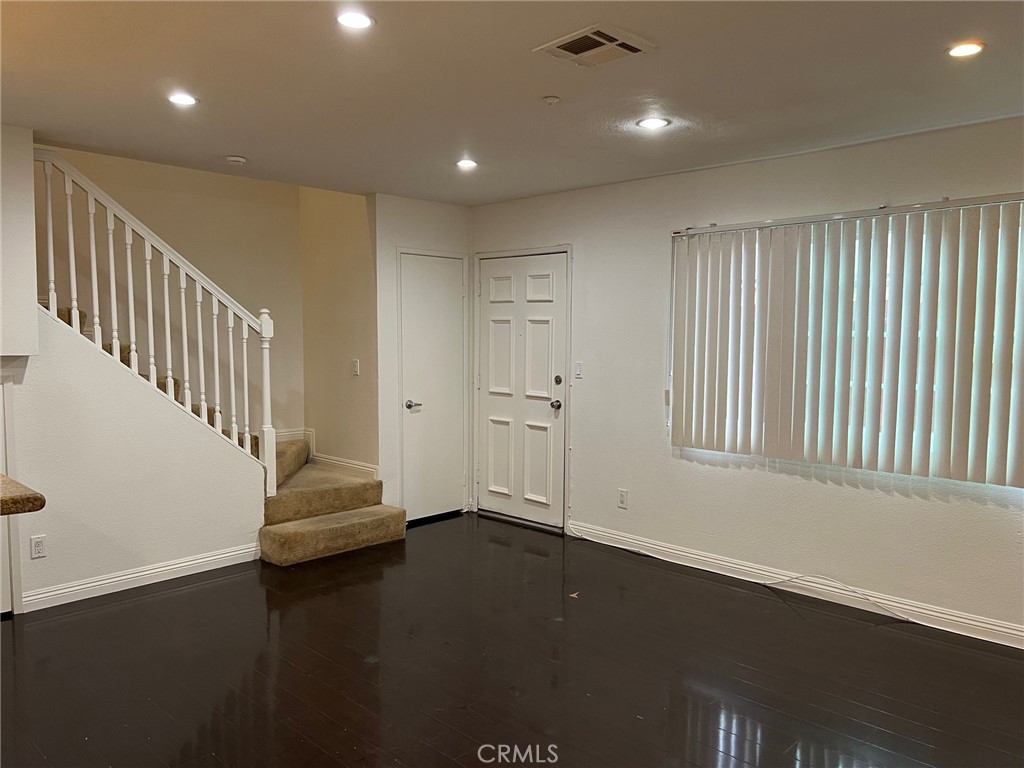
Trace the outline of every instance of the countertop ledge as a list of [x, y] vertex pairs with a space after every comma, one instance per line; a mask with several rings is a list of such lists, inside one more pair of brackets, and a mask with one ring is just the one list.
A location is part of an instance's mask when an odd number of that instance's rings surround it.
[[26, 513], [42, 509], [46, 502], [45, 497], [41, 494], [3, 474], [0, 474], [0, 515], [6, 515]]

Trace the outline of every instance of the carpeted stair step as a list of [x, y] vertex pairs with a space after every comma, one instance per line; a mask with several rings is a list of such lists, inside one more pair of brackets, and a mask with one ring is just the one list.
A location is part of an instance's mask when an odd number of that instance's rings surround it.
[[263, 527], [258, 531], [262, 559], [276, 565], [285, 566], [404, 538], [406, 518], [404, 509], [379, 504], [356, 509], [341, 511]]
[[[182, 381], [176, 377], [172, 377], [174, 395], [174, 399], [180, 401], [182, 390]], [[166, 387], [167, 377], [165, 376], [157, 376], [157, 388], [162, 392], [166, 393], [167, 389]], [[141, 376], [147, 381], [149, 381], [149, 376]]]
[[[69, 325], [72, 325], [72, 311], [71, 307], [57, 307], [57, 318]], [[87, 314], [84, 310], [78, 309], [80, 331], [84, 332], [86, 329]], [[41, 305], [45, 306], [47, 302], [40, 301]]]
[[[126, 343], [119, 343], [119, 358], [122, 364], [130, 367], [130, 345]], [[102, 345], [102, 349], [107, 353], [112, 355], [112, 342], [104, 342]]]
[[[253, 456], [259, 457], [259, 435], [255, 432], [250, 432], [250, 451]], [[206, 409], [206, 422], [209, 426], [214, 427], [216, 422], [215, 417], [216, 412], [214, 406], [207, 404]], [[230, 439], [231, 432], [230, 427], [230, 417], [223, 413], [223, 410], [221, 414], [222, 430], [223, 434]], [[196, 416], [202, 418], [202, 404], [193, 402], [191, 406], [192, 413]], [[240, 426], [238, 436], [238, 445], [244, 448], [244, 433]], [[176, 386], [177, 398], [180, 403], [180, 382], [176, 379]]]
[[276, 448], [277, 487], [280, 487], [286, 481], [297, 473], [307, 462], [309, 453], [308, 445], [304, 439], [278, 441]]
[[[210, 426], [214, 426], [215, 422], [215, 408], [213, 405], [207, 404], [206, 409], [206, 421]], [[191, 408], [192, 412], [197, 416], [202, 417], [202, 405], [197, 402], [193, 402]], [[222, 415], [222, 422], [223, 420], [223, 413]]]
[[265, 500], [264, 523], [269, 526], [307, 518], [378, 505], [382, 499], [382, 481], [353, 476], [338, 468], [315, 464], [306, 464], [280, 486], [276, 495]]

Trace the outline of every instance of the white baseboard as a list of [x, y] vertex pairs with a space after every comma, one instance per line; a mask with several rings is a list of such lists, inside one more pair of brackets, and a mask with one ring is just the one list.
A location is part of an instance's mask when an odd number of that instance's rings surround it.
[[363, 475], [370, 479], [377, 479], [378, 467], [370, 464], [316, 453], [311, 454], [311, 463], [335, 466], [342, 468], [350, 472]]
[[782, 589], [880, 613], [887, 609], [916, 623], [1013, 647], [1024, 648], [1024, 626], [866, 590], [852, 588], [811, 576], [806, 577], [772, 568], [681, 547], [593, 525], [570, 521], [566, 530], [572, 535], [681, 564], [757, 583], [777, 582], [800, 577], [800, 581], [774, 585]]
[[379, 470], [378, 466], [353, 460], [336, 457], [316, 452], [316, 445], [315, 430], [311, 428], [296, 428], [294, 429], [281, 429], [276, 432], [278, 441], [304, 439], [309, 446], [309, 459], [310, 463], [334, 466], [345, 469], [346, 471], [373, 479], [377, 479]]
[[379, 466], [358, 461], [322, 454], [317, 451], [315, 432], [314, 428], [304, 428], [288, 430], [277, 430], [277, 439], [305, 439], [309, 446], [309, 459], [310, 463], [334, 466], [345, 469], [347, 471], [373, 479], [378, 479]]
[[312, 429], [300, 428], [292, 428], [290, 429], [280, 429], [276, 430], [276, 436], [278, 441], [288, 440], [305, 439], [312, 449], [314, 438]]
[[111, 593], [165, 580], [250, 561], [259, 558], [259, 544], [248, 544], [240, 546], [106, 575], [27, 592], [23, 595], [22, 610], [28, 612]]

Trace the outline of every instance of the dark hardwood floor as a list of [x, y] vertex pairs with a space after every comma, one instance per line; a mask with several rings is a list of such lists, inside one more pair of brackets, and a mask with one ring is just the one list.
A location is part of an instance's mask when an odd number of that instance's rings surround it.
[[4, 768], [123, 766], [295, 767], [378, 766], [417, 767], [544, 764], [499, 761], [498, 744], [518, 749], [568, 768], [775, 767], [861, 768], [865, 766], [992, 768], [1024, 765], [1024, 653], [664, 563], [599, 545], [469, 516], [415, 528], [400, 542], [287, 569], [249, 563], [15, 618], [2, 623], [1, 761]]

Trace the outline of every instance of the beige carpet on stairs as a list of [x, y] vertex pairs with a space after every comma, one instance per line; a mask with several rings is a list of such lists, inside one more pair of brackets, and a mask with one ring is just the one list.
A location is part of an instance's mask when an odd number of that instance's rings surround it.
[[262, 560], [283, 566], [405, 538], [405, 510], [381, 504], [382, 485], [380, 481], [351, 474], [343, 469], [325, 465], [307, 464], [308, 449], [304, 440], [278, 442], [278, 494], [265, 501], [264, 525], [259, 533]]

